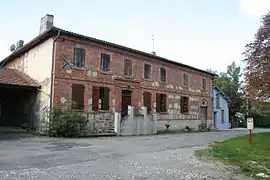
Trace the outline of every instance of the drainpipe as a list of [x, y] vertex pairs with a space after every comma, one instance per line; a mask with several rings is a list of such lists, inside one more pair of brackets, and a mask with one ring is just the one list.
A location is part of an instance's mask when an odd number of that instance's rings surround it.
[[53, 83], [54, 67], [54, 63], [55, 59], [54, 61], [55, 47], [55, 43], [58, 38], [59, 38], [60, 34], [60, 32], [62, 31], [58, 30], [58, 34], [57, 35], [53, 40], [52, 56], [52, 66], [51, 77], [51, 81], [50, 96], [50, 116], [51, 118], [51, 113], [53, 101], [52, 93], [53, 89]]

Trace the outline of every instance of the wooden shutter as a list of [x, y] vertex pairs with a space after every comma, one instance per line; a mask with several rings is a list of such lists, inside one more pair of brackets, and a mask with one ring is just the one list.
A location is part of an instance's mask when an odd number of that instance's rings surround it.
[[99, 99], [99, 87], [95, 86], [93, 86], [92, 89], [92, 107], [93, 111], [98, 111], [99, 109], [99, 101], [98, 103]]
[[159, 112], [160, 112], [160, 94], [156, 94], [156, 111]]
[[75, 104], [75, 108], [78, 109], [84, 109], [84, 85], [78, 84], [73, 84], [72, 87], [72, 102], [76, 103]]

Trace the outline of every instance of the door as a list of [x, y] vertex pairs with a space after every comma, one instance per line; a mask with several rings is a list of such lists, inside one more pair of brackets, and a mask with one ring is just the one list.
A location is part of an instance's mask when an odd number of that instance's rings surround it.
[[147, 111], [148, 113], [151, 112], [151, 93], [149, 92], [144, 92], [143, 95], [143, 104], [146, 108], [147, 106]]
[[122, 117], [124, 117], [128, 115], [128, 106], [131, 105], [131, 95], [132, 91], [126, 90], [122, 90], [122, 106], [121, 110], [122, 109], [121, 113]]
[[200, 107], [200, 119], [202, 122], [203, 123], [207, 124], [207, 107]]

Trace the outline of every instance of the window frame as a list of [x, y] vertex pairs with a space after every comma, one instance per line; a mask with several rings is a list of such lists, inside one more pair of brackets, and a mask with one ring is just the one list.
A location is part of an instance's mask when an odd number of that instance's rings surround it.
[[[152, 65], [147, 63], [144, 63], [144, 79], [149, 80], [151, 80], [152, 76]], [[147, 73], [146, 72], [146, 66], [150, 67], [149, 68], [149, 75], [148, 76], [150, 77], [146, 77]]]
[[[181, 96], [180, 100], [181, 112], [183, 114], [188, 114], [190, 110], [190, 106], [189, 108], [190, 104], [190, 101], [189, 96]], [[184, 103], [185, 98], [187, 101], [187, 105], [186, 103], [187, 109], [183, 109], [185, 108], [184, 105], [185, 101]]]
[[[166, 113], [167, 111], [167, 95], [163, 93], [156, 93], [156, 112], [161, 113]], [[158, 97], [159, 96], [160, 103], [161, 104], [157, 105], [158, 103], [157, 101]], [[164, 101], [163, 106], [161, 105], [162, 101], [163, 98]]]
[[185, 86], [189, 86], [189, 77], [188, 73], [183, 73], [183, 85]]
[[206, 78], [202, 78], [202, 90], [206, 91], [207, 89], [207, 82]]
[[[125, 58], [124, 61], [124, 75], [127, 76], [132, 76], [133, 74], [133, 61], [131, 59]], [[129, 64], [129, 68], [128, 66]]]
[[[101, 53], [100, 62], [100, 70], [103, 72], [110, 72], [111, 55], [107, 53]], [[107, 66], [106, 64], [107, 62]]]
[[[164, 67], [160, 67], [160, 74], [159, 72], [160, 76], [160, 82], [165, 83], [166, 83], [167, 79], [167, 69]], [[165, 74], [163, 75], [165, 76], [163, 81], [162, 72], [162, 71], [163, 69]]]
[[[85, 66], [85, 55], [86, 53], [84, 48], [76, 47], [74, 47], [73, 58], [74, 58], [73, 60], [73, 64], [75, 68], [84, 68]], [[80, 55], [80, 56], [77, 54], [78, 52]], [[80, 60], [80, 61], [77, 59], [78, 57]]]

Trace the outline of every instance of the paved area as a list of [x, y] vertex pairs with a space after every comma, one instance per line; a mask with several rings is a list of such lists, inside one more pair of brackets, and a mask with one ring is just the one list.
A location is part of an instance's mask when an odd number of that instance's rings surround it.
[[197, 160], [193, 155], [195, 150], [206, 147], [208, 143], [215, 141], [223, 140], [248, 132], [241, 130], [236, 130], [232, 131], [203, 133], [194, 133], [166, 135], [131, 137], [111, 137], [80, 139], [61, 139], [42, 137], [20, 136], [12, 136], [5, 136], [0, 134], [0, 180], [24, 180], [76, 180], [159, 180], [185, 180], [215, 179], [219, 180], [234, 179], [243, 180], [247, 178], [233, 172], [229, 167], [211, 162], [205, 162]]

